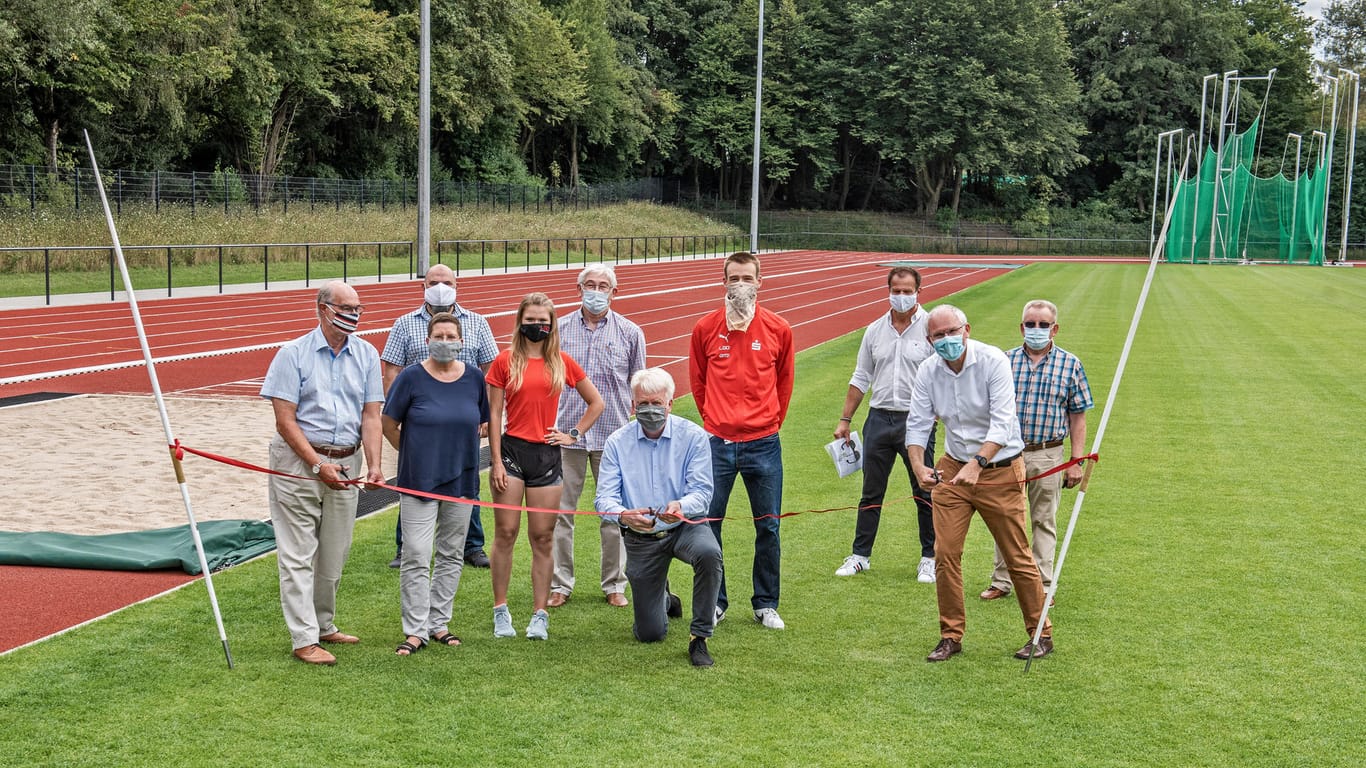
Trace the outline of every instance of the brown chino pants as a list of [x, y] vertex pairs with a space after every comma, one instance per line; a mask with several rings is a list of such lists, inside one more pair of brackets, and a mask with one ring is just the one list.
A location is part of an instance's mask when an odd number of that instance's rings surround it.
[[[961, 642], [965, 626], [965, 611], [961, 559], [970, 522], [974, 511], [982, 517], [1006, 563], [1022, 613], [1027, 633], [1032, 637], [1042, 611], [1044, 595], [1041, 579], [1026, 536], [1026, 497], [1022, 482], [1026, 478], [1023, 458], [1018, 458], [1006, 467], [982, 470], [975, 486], [962, 486], [949, 484], [964, 464], [946, 454], [936, 463], [944, 481], [933, 488], [932, 495], [937, 570], [936, 585], [942, 637]], [[1043, 637], [1051, 637], [1051, 622], [1044, 628]]]

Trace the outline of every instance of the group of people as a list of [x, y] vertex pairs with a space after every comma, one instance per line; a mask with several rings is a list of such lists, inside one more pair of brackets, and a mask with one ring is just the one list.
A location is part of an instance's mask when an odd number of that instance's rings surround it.
[[[755, 532], [751, 610], [760, 626], [780, 631], [782, 467], [780, 432], [792, 396], [795, 352], [789, 323], [759, 304], [760, 261], [741, 251], [723, 261], [724, 304], [698, 321], [691, 332], [688, 374], [702, 426], [672, 414], [676, 382], [666, 370], [646, 367], [645, 337], [639, 326], [611, 308], [618, 281], [611, 266], [591, 263], [578, 274], [579, 308], [560, 317], [545, 293], [530, 293], [521, 301], [509, 347], [499, 353], [486, 319], [458, 305], [453, 272], [438, 264], [424, 275], [424, 304], [396, 321], [382, 355], [354, 334], [364, 309], [355, 290], [339, 280], [322, 286], [315, 301], [319, 327], [280, 348], [260, 393], [272, 402], [278, 431], [271, 447], [270, 507], [278, 545], [281, 604], [296, 657], [307, 664], [335, 664], [337, 658], [322, 645], [357, 643], [334, 622], [336, 589], [351, 542], [359, 483], [379, 483], [381, 441], [398, 450], [399, 519], [396, 532], [403, 638], [394, 653], [409, 656], [430, 644], [460, 645], [449, 625], [463, 565], [491, 568], [494, 637], [517, 635], [507, 597], [523, 508], [560, 511], [527, 513], [533, 601], [525, 638], [548, 639], [550, 610], [567, 603], [575, 586], [573, 534], [586, 475], [592, 469], [601, 544], [600, 588], [609, 606], [634, 608], [633, 635], [642, 642], [662, 641], [684, 606], [667, 581], [671, 560], [681, 559], [694, 569], [688, 655], [695, 666], [712, 666], [708, 641], [729, 608], [720, 535], [737, 476], [745, 485]], [[963, 601], [960, 559], [970, 516], [981, 513], [997, 544], [997, 571], [983, 599], [1017, 592], [1029, 632], [1037, 626], [1051, 566], [1057, 486], [1047, 478], [1028, 483], [1035, 555], [1030, 558], [1024, 526], [1025, 474], [1060, 458], [1063, 437], [1070, 437], [1073, 456], [1083, 455], [1089, 392], [1079, 361], [1051, 343], [1057, 331], [1057, 307], [1040, 300], [1025, 306], [1023, 346], [1008, 353], [973, 340], [962, 312], [945, 304], [927, 312], [919, 305], [920, 273], [898, 266], [888, 277], [890, 310], [867, 328], [835, 436], [848, 440], [851, 420], [866, 394], [864, 477], [852, 553], [836, 573], [843, 577], [868, 570], [891, 469], [899, 456], [909, 471], [920, 527], [919, 581], [937, 583], [942, 640], [928, 660], [942, 661], [962, 649]], [[488, 554], [479, 512], [480, 445], [487, 436], [494, 528]], [[936, 421], [945, 426], [945, 453], [932, 470]], [[1052, 650], [1051, 631], [1022, 654], [1044, 655]], [[1065, 477], [1069, 486], [1081, 480], [1074, 466]]]

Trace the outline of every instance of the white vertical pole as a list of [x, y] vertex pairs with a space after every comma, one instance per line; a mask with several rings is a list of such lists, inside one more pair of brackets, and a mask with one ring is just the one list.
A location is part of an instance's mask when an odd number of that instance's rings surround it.
[[1332, 162], [1339, 104], [1339, 94], [1341, 82], [1339, 77], [1331, 76], [1327, 78], [1333, 82], [1332, 101], [1329, 123], [1329, 130], [1325, 144], [1326, 149], [1324, 195], [1322, 220], [1320, 233], [1324, 254], [1326, 258], [1326, 239], [1328, 215], [1328, 204], [1331, 197]]
[[420, 0], [420, 61], [419, 84], [420, 95], [419, 122], [418, 192], [417, 211], [418, 219], [416, 268], [419, 275], [425, 275], [430, 265], [430, 205], [431, 185], [430, 134], [431, 112], [430, 77], [431, 61], [430, 0]]
[[1199, 208], [1200, 184], [1199, 186], [1200, 170], [1204, 163], [1206, 142], [1205, 133], [1205, 120], [1207, 96], [1207, 88], [1211, 79], [1219, 78], [1219, 74], [1215, 73], [1204, 76], [1202, 80], [1202, 92], [1196, 154], [1196, 181], [1192, 209], [1191, 244], [1191, 264], [1195, 263], [1195, 254], [1197, 239]]
[[1345, 167], [1345, 189], [1342, 207], [1343, 219], [1339, 256], [1339, 260], [1345, 261], [1350, 217], [1350, 206], [1358, 116], [1360, 84], [1360, 75], [1353, 70], [1343, 70], [1351, 75], [1353, 86], [1352, 103], [1350, 123], [1348, 127], [1347, 155]]
[[752, 159], [751, 212], [750, 241], [750, 252], [757, 253], [759, 248], [758, 237], [758, 227], [760, 188], [760, 153], [761, 141], [760, 136], [762, 105], [763, 55], [764, 49], [764, 0], [759, 0], [759, 9], [755, 97], [754, 133]]
[[135, 327], [169, 450], [186, 513], [192, 538], [229, 669], [233, 669], [233, 662], [204, 549], [193, 511], [188, 488], [180, 461], [176, 454], [175, 442], [137, 302], [133, 285], [129, 275], [121, 244], [109, 206], [92, 143], [88, 133], [83, 131], [100, 198], [112, 240], [113, 248], [129, 303]]
[[1218, 142], [1215, 153], [1216, 161], [1213, 190], [1213, 201], [1211, 219], [1209, 260], [1213, 264], [1216, 245], [1218, 238], [1218, 212], [1220, 200], [1222, 165], [1224, 154], [1225, 129], [1226, 113], [1228, 106], [1228, 89], [1231, 78], [1236, 74], [1236, 70], [1224, 72], [1220, 103], [1219, 118]]
[[1294, 191], [1292, 201], [1292, 219], [1290, 231], [1291, 235], [1290, 246], [1288, 261], [1293, 264], [1296, 250], [1298, 193], [1300, 177], [1302, 141], [1302, 135], [1295, 133], [1291, 133], [1288, 135], [1296, 141], [1296, 155], [1294, 177]]

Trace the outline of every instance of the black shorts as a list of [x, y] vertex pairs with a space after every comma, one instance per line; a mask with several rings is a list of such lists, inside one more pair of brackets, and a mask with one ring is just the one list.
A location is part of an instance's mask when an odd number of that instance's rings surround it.
[[523, 481], [526, 487], [533, 488], [560, 485], [562, 481], [562, 466], [560, 449], [558, 446], [528, 441], [505, 433], [502, 437], [502, 463], [508, 474]]

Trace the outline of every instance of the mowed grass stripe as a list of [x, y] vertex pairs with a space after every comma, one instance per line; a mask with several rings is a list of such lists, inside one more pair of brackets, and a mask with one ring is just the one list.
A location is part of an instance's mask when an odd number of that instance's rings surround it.
[[[1062, 577], [1055, 617], [1058, 651], [1025, 674], [1009, 654], [1026, 640], [1016, 601], [979, 602], [991, 568], [990, 540], [979, 521], [970, 534], [964, 565], [969, 596], [965, 653], [942, 665], [922, 661], [939, 635], [933, 588], [915, 582], [918, 542], [905, 479], [894, 477], [870, 572], [842, 580], [832, 576], [852, 541], [853, 513], [801, 516], [784, 521], [783, 633], [764, 631], [747, 617], [752, 532], [743, 520], [725, 528], [732, 610], [711, 644], [718, 666], [698, 671], [687, 666], [685, 621], [660, 645], [639, 645], [630, 638], [630, 612], [607, 608], [597, 588], [597, 521], [582, 517], [576, 538], [578, 589], [568, 605], [552, 613], [549, 643], [491, 639], [488, 571], [466, 570], [452, 626], [467, 644], [398, 660], [397, 574], [391, 570], [393, 511], [361, 522], [340, 598], [340, 625], [365, 639], [332, 669], [308, 669], [289, 658], [272, 557], [219, 575], [216, 581], [239, 669], [226, 671], [201, 586], [193, 587], [0, 660], [0, 763], [43, 765], [143, 764], [552, 765], [712, 764], [717, 765], [1359, 765], [1366, 761], [1356, 725], [1363, 718], [1361, 499], [1365, 490], [1355, 451], [1366, 418], [1360, 393], [1366, 274], [1359, 270], [1163, 266], [1159, 271]], [[1089, 421], [1094, 434], [1146, 267], [1048, 264], [1028, 267], [951, 297], [970, 315], [975, 338], [1005, 346], [1016, 344], [1020, 307], [1030, 298], [1050, 298], [1061, 306], [1061, 344], [1083, 357], [1098, 401]], [[787, 510], [856, 504], [859, 479], [836, 479], [821, 446], [830, 439], [857, 347], [857, 332], [803, 354], [785, 441]], [[528, 551], [519, 550], [510, 604], [520, 629], [529, 617]], [[673, 583], [689, 604], [687, 569], [678, 568]], [[738, 483], [731, 514], [747, 513]], [[1073, 507], [1066, 493], [1059, 528]], [[690, 399], [677, 412], [694, 417]]]

